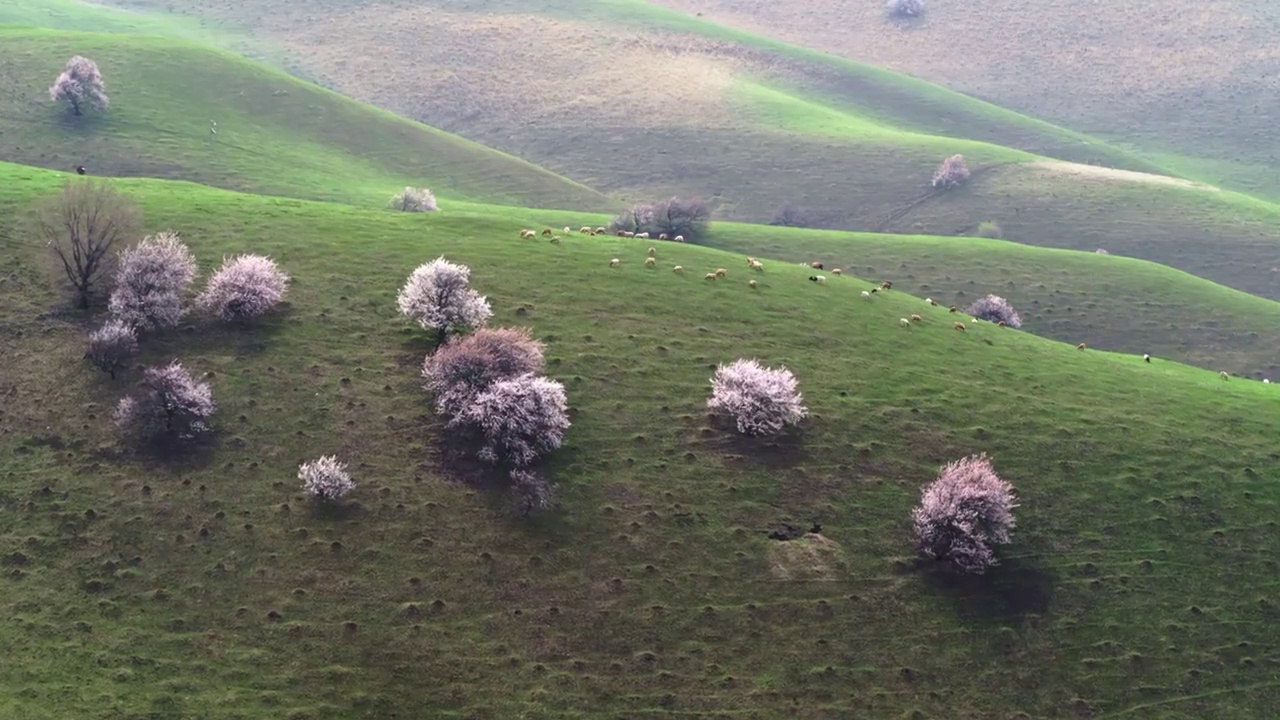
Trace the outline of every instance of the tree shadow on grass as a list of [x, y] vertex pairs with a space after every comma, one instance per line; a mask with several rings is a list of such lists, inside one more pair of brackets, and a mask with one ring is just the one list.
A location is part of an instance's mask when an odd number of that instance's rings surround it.
[[776, 435], [760, 437], [742, 435], [736, 431], [736, 426], [731, 419], [716, 415], [709, 420], [714, 433], [703, 442], [708, 449], [719, 453], [727, 460], [745, 462], [754, 466], [776, 470], [802, 466], [808, 457], [802, 428], [791, 427]]
[[942, 563], [919, 559], [915, 568], [923, 573], [928, 583], [939, 593], [950, 597], [963, 617], [982, 624], [1007, 625], [1021, 620], [1030, 615], [1038, 615], [1047, 612], [1053, 602], [1055, 577], [1040, 569], [1018, 560], [1005, 561], [979, 576], [965, 575], [950, 570]]

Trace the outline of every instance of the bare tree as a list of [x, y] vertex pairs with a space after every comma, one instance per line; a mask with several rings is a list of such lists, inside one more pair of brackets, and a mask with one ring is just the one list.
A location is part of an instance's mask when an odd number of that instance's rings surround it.
[[88, 309], [103, 278], [111, 276], [116, 260], [116, 249], [125, 244], [136, 234], [141, 224], [141, 213], [133, 201], [117, 192], [106, 182], [95, 180], [77, 180], [66, 183], [59, 195], [47, 199], [40, 204], [37, 213], [38, 232], [56, 259], [74, 293], [77, 308]]

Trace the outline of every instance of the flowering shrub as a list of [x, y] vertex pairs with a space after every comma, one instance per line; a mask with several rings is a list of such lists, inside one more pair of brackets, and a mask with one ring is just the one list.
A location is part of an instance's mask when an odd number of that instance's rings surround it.
[[121, 252], [116, 274], [116, 286], [110, 296], [109, 311], [121, 321], [140, 331], [176, 326], [182, 315], [182, 293], [195, 277], [197, 270], [195, 258], [175, 232], [163, 232], [145, 238], [135, 246]]
[[135, 394], [120, 399], [115, 412], [115, 421], [122, 434], [141, 442], [155, 442], [165, 440], [180, 442], [193, 441], [213, 431], [209, 420], [215, 409], [209, 385], [195, 381], [187, 370], [176, 361], [166, 366], [155, 366], [146, 369]]
[[398, 295], [397, 302], [401, 313], [415, 320], [425, 329], [437, 330], [437, 341], [443, 343], [447, 334], [484, 326], [493, 313], [486, 299], [468, 286], [470, 269], [466, 265], [453, 264], [440, 257], [415, 269]]
[[405, 187], [402, 191], [393, 196], [389, 203], [390, 209], [406, 212], [435, 212], [438, 208], [437, 202], [432, 192], [427, 188], [421, 188]]
[[75, 115], [79, 116], [83, 114], [83, 107], [88, 106], [104, 112], [109, 106], [109, 100], [105, 92], [105, 85], [97, 65], [92, 60], [76, 55], [67, 62], [65, 68], [49, 89], [50, 98], [55, 102], [64, 101], [70, 104]]
[[132, 327], [118, 320], [108, 320], [101, 328], [90, 333], [85, 357], [96, 367], [110, 375], [113, 380], [118, 371], [126, 366], [128, 361], [139, 352], [136, 334]]
[[223, 265], [210, 277], [205, 290], [196, 300], [197, 305], [204, 311], [212, 313], [226, 322], [247, 322], [275, 308], [284, 298], [287, 288], [288, 276], [279, 269], [274, 261], [264, 256], [247, 254], [223, 260]]
[[949, 189], [957, 187], [965, 183], [971, 177], [962, 155], [956, 154], [944, 159], [935, 172], [932, 179], [932, 186], [936, 188]]
[[786, 425], [794, 425], [806, 416], [807, 410], [803, 405], [794, 375], [784, 367], [774, 369], [764, 367], [754, 359], [739, 359], [727, 365], [720, 365], [711, 380], [713, 393], [706, 403], [710, 409], [726, 412], [735, 419], [739, 433], [750, 435], [770, 435], [780, 432]]
[[511, 491], [513, 499], [512, 503], [515, 512], [521, 516], [528, 516], [548, 511], [554, 508], [556, 501], [556, 488], [543, 477], [537, 473], [524, 469], [515, 469], [510, 472]]
[[336, 500], [345, 496], [356, 487], [347, 470], [347, 465], [341, 462], [334, 456], [322, 456], [315, 460], [301, 464], [299, 468], [298, 477], [303, 483], [303, 490], [312, 497], [321, 500]]
[[497, 381], [479, 395], [449, 423], [450, 427], [463, 427], [477, 430], [483, 443], [478, 455], [485, 462], [521, 467], [531, 464], [541, 456], [560, 447], [569, 424], [564, 387], [556, 381], [526, 373], [518, 377]]
[[452, 339], [426, 358], [422, 370], [426, 383], [426, 387], [436, 398], [438, 412], [450, 418], [456, 417], [479, 394], [498, 381], [541, 371], [543, 364], [543, 345], [532, 338], [527, 328], [483, 328], [470, 335]]
[[986, 455], [979, 454], [951, 463], [942, 468], [937, 479], [922, 491], [921, 502], [913, 511], [912, 518], [919, 552], [931, 559], [949, 561], [960, 573], [981, 574], [997, 563], [991, 545], [1008, 543], [1015, 523], [1012, 511], [1017, 506], [1012, 486], [998, 477]]
[[1020, 316], [1007, 300], [999, 296], [989, 294], [975, 302], [966, 309], [967, 313], [975, 317], [994, 323], [1004, 322], [1007, 327], [1017, 328], [1021, 326]]

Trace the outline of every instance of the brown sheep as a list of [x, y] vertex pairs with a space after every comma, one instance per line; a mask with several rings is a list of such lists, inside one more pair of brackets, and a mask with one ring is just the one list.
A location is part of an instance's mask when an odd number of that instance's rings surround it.
[[893, 283], [889, 281], [885, 281], [881, 283], [881, 288], [886, 290], [891, 289]]
[[820, 270], [824, 269], [824, 264], [820, 262], [815, 261], [810, 263], [810, 268]]
[[954, 306], [950, 306], [949, 311], [950, 313], [954, 313], [958, 312], [958, 308], [957, 307], [953, 305]]
[[963, 331], [968, 330], [965, 324], [961, 322], [954, 323], [954, 327], [956, 330]]
[[931, 306], [935, 307], [939, 306], [937, 302], [931, 299], [927, 300]]
[[909, 319], [913, 322], [923, 322], [923, 317], [918, 314], [912, 314]]
[[625, 237], [626, 233], [622, 230], [619, 230], [615, 233], [617, 237]]
[[546, 228], [542, 231], [541, 235], [549, 237], [553, 235], [553, 232], [551, 228]]
[[997, 326], [1000, 327], [1006, 327], [1006, 323], [1002, 320], [997, 322]]

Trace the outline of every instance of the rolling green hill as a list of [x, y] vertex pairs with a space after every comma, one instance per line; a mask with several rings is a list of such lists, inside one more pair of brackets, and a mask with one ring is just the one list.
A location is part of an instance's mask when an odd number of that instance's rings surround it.
[[[104, 419], [133, 376], [113, 382], [78, 362], [88, 318], [66, 312], [43, 278], [41, 250], [10, 222], [35, 198], [58, 187], [58, 174], [0, 163], [0, 540], [0, 643], [19, 661], [0, 664], [0, 715], [17, 720], [100, 717], [305, 718], [408, 717], [941, 717], [1258, 718], [1277, 711], [1275, 597], [1277, 388], [1160, 360], [1088, 351], [985, 323], [953, 331], [955, 316], [898, 291], [864, 301], [855, 276], [811, 284], [804, 268], [771, 263], [753, 292], [736, 253], [658, 242], [659, 269], [644, 268], [644, 242], [570, 236], [561, 247], [515, 237], [540, 212], [477, 207], [423, 217], [243, 194], [160, 180], [119, 181], [141, 203], [149, 229], [179, 229], [206, 269], [228, 252], [270, 252], [293, 277], [288, 307], [253, 329], [228, 329], [193, 316], [189, 328], [145, 340], [144, 362], [178, 358], [213, 383], [219, 441], [208, 454], [174, 466], [135, 455], [116, 443]], [[505, 518], [490, 493], [452, 480], [417, 372], [428, 341], [395, 313], [394, 292], [413, 267], [440, 254], [473, 267], [473, 283], [493, 301], [496, 325], [527, 324], [548, 345], [549, 373], [566, 384], [575, 425], [547, 470], [562, 487], [563, 508], [534, 522]], [[1020, 493], [1017, 532], [997, 571], [976, 583], [949, 584], [911, 558], [907, 513], [941, 462], [985, 450]], [[776, 442], [741, 443], [704, 410], [713, 365], [743, 355], [795, 370], [812, 415], [799, 431]], [[301, 498], [294, 476], [298, 460], [335, 451], [350, 462], [359, 484], [347, 513], [319, 514]], [[779, 543], [764, 534], [779, 522], [821, 523], [821, 534]], [[729, 268], [726, 281], [701, 279], [713, 267]], [[906, 329], [897, 320], [917, 311], [925, 322]], [[1114, 258], [1134, 275], [1150, 267]]]
[[[179, 178], [217, 186], [269, 194], [380, 205], [404, 185], [427, 185], [443, 199], [464, 199], [554, 207], [608, 208], [610, 204], [601, 194], [528, 163], [443, 132], [378, 111], [231, 54], [177, 40], [150, 37], [0, 28], [0, 159], [64, 169], [84, 163], [93, 174]], [[50, 102], [46, 89], [72, 54], [88, 55], [100, 65], [113, 103], [109, 113], [76, 118]]]

